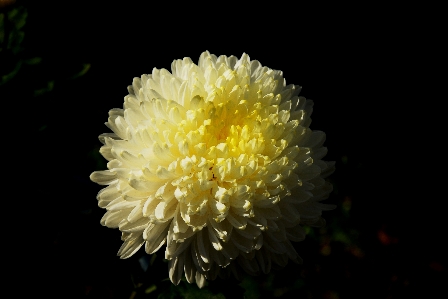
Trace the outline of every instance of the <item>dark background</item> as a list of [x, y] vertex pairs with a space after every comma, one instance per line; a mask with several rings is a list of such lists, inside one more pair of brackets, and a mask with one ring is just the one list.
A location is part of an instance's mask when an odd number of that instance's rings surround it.
[[[438, 297], [447, 273], [444, 214], [439, 205], [441, 197], [418, 191], [432, 188], [424, 180], [429, 175], [416, 169], [427, 162], [424, 138], [416, 131], [419, 126], [418, 113], [406, 109], [410, 81], [405, 77], [409, 69], [400, 44], [406, 33], [402, 26], [394, 26], [394, 14], [365, 7], [344, 7], [339, 5], [309, 8], [270, 3], [273, 7], [244, 8], [238, 5], [220, 4], [215, 7], [182, 3], [123, 2], [118, 4], [56, 1], [18, 1], [1, 9], [5, 16], [14, 9], [27, 13], [23, 42], [16, 52], [5, 48], [0, 54], [0, 76], [10, 73], [19, 61], [26, 61], [14, 77], [0, 87], [0, 97], [8, 112], [18, 116], [12, 122], [21, 123], [29, 172], [27, 184], [38, 187], [23, 203], [36, 219], [29, 233], [33, 241], [34, 264], [19, 273], [35, 286], [34, 291], [55, 298], [154, 298], [161, 296], [202, 296], [221, 293], [228, 298], [239, 297], [245, 292], [247, 298], [408, 298], [412, 296]], [[303, 85], [302, 95], [315, 101], [312, 129], [326, 131], [328, 152], [326, 160], [336, 161], [336, 171], [330, 178], [336, 189], [327, 201], [338, 206], [336, 210], [324, 213], [328, 226], [323, 229], [312, 229], [307, 239], [296, 246], [304, 261], [303, 265], [288, 265], [287, 269], [257, 278], [246, 278], [240, 286], [234, 280], [213, 282], [200, 294], [183, 282], [177, 289], [163, 279], [168, 277], [167, 265], [163, 261], [163, 250], [158, 254], [155, 264], [144, 272], [138, 260], [146, 256], [142, 250], [128, 260], [121, 260], [115, 255], [121, 244], [119, 231], [102, 227], [99, 222], [105, 211], [97, 207], [96, 194], [101, 188], [89, 180], [90, 173], [107, 167], [98, 152], [100, 144], [96, 136], [109, 131], [105, 125], [109, 109], [122, 107], [124, 97], [133, 78], [152, 71], [153, 67], [170, 69], [172, 60], [190, 56], [195, 63], [205, 49], [216, 55], [239, 56], [244, 52], [268, 67], [283, 70], [287, 83]], [[13, 31], [13, 22], [9, 22], [4, 32]], [[144, 294], [154, 283], [157, 290]], [[413, 112], [416, 118], [405, 118]]]

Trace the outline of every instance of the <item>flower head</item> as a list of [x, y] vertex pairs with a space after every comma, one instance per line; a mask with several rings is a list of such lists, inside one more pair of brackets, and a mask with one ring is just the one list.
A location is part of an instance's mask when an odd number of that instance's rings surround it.
[[170, 71], [153, 68], [152, 74], [135, 78], [124, 101], [124, 109], [110, 109], [107, 125], [113, 132], [100, 135], [99, 139], [104, 145], [99, 152], [108, 160], [108, 170], [93, 172], [90, 177], [96, 184], [109, 185], [98, 193], [99, 206], [107, 210], [101, 221], [102, 225], [121, 229], [123, 244], [117, 254], [122, 258], [129, 258], [143, 245], [148, 254], [154, 253], [166, 244], [165, 258], [169, 260], [169, 275], [172, 282], [177, 285], [184, 274], [188, 282], [196, 282], [201, 288], [206, 280], [232, 273], [238, 277], [240, 268], [253, 275], [269, 272], [272, 264], [283, 266], [290, 260], [301, 262], [290, 241], [301, 241], [306, 236], [301, 224], [318, 226], [324, 224], [321, 213], [332, 206], [320, 203], [332, 191], [332, 185], [323, 179], [332, 172], [334, 163], [321, 160], [328, 150], [323, 146], [325, 133], [309, 129], [313, 102], [298, 96], [301, 88], [296, 85], [286, 85], [282, 72], [265, 67], [245, 54], [239, 59], [234, 56], [215, 56], [207, 51], [201, 54], [198, 66], [188, 58], [173, 61]]

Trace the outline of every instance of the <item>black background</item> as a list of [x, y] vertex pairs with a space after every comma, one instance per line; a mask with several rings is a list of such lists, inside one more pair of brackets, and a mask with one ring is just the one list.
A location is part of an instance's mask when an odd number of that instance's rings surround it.
[[[138, 255], [124, 262], [115, 256], [121, 243], [119, 231], [102, 227], [99, 223], [104, 211], [97, 207], [95, 197], [100, 187], [89, 181], [90, 172], [106, 167], [97, 154], [100, 144], [96, 136], [109, 130], [104, 126], [109, 109], [122, 107], [124, 97], [133, 78], [152, 71], [153, 67], [170, 69], [172, 60], [190, 56], [195, 63], [205, 49], [214, 54], [240, 57], [244, 51], [267, 67], [283, 70], [287, 83], [303, 85], [302, 95], [315, 101], [312, 129], [327, 132], [328, 160], [336, 161], [336, 171], [332, 178], [339, 190], [327, 202], [341, 205], [347, 196], [353, 203], [349, 221], [344, 225], [360, 232], [356, 242], [365, 253], [364, 258], [352, 259], [337, 242], [333, 254], [324, 258], [312, 252], [319, 242], [304, 241], [300, 250], [306, 266], [307, 259], [318, 259], [324, 271], [304, 278], [313, 298], [333, 298], [331, 289], [341, 298], [405, 298], [413, 294], [428, 296], [437, 294], [447, 267], [443, 211], [437, 206], [440, 199], [428, 193], [420, 194], [427, 175], [416, 170], [425, 161], [425, 144], [416, 132], [418, 121], [408, 119], [406, 107], [410, 81], [404, 79], [408, 70], [400, 45], [404, 34], [388, 12], [365, 7], [321, 6], [307, 8], [297, 5], [264, 4], [272, 7], [243, 7], [237, 4], [218, 4], [213, 8], [205, 4], [134, 2], [101, 3], [54, 1], [18, 1], [13, 7], [24, 5], [28, 12], [24, 44], [26, 55], [43, 57], [40, 67], [24, 69], [20, 78], [1, 88], [1, 98], [10, 111], [22, 111], [17, 122], [26, 127], [25, 139], [28, 174], [24, 184], [38, 188], [22, 202], [37, 220], [30, 230], [35, 264], [23, 273], [25, 280], [36, 281], [36, 291], [57, 298], [129, 298], [133, 288], [130, 276], [138, 272]], [[54, 81], [54, 90], [41, 96], [33, 97], [32, 91], [45, 85], [48, 80]], [[90, 70], [80, 78], [70, 79], [71, 75], [81, 70], [83, 64], [90, 64]], [[325, 212], [324, 216], [330, 224], [335, 212]], [[389, 244], [380, 238], [384, 232], [392, 240]], [[9, 61], [2, 58], [2, 73]], [[167, 270], [156, 277], [167, 277]], [[290, 291], [283, 298], [295, 297]], [[298, 271], [292, 267], [284, 271]]]

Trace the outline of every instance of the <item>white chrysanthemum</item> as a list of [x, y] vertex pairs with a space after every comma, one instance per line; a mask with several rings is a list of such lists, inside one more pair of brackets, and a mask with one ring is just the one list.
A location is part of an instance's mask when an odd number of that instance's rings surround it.
[[122, 258], [130, 258], [143, 244], [148, 255], [154, 253], [166, 244], [165, 258], [169, 260], [169, 275], [172, 282], [178, 284], [184, 272], [188, 282], [196, 282], [200, 288], [206, 281], [232, 272], [239, 277], [238, 266], [253, 275], [270, 272], [271, 264], [285, 266], [289, 258], [300, 263], [300, 258], [290, 242], [304, 240], [305, 234], [301, 224], [318, 226], [324, 224], [320, 213], [333, 207], [320, 203], [332, 190], [332, 185], [323, 179], [333, 171], [333, 163], [322, 161], [327, 151], [324, 146], [325, 133], [309, 129], [313, 102], [299, 96], [300, 86], [286, 84], [281, 72], [264, 67], [244, 53], [239, 61], [236, 57], [216, 56], [204, 51], [197, 66], [188, 58], [172, 61], [172, 71], [153, 69], [152, 74], [134, 79], [124, 102], [124, 109], [111, 109], [106, 125], [114, 132], [100, 135], [100, 140], [104, 145], [99, 152], [108, 160], [108, 170], [92, 172], [91, 180], [106, 187], [98, 193], [99, 206], [107, 210], [101, 221], [102, 225], [120, 229], [124, 243], [117, 254]]

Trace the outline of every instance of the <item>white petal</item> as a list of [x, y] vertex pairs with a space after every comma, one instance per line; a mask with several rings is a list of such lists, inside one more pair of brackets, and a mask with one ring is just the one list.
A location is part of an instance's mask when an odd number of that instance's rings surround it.
[[133, 188], [139, 191], [149, 193], [156, 192], [159, 187], [161, 186], [161, 182], [159, 181], [152, 181], [133, 178], [134, 179], [129, 179], [129, 185]]
[[120, 139], [120, 137], [114, 133], [104, 133], [98, 136], [99, 139], [102, 144], [105, 144], [105, 138]]
[[249, 239], [256, 239], [261, 233], [261, 232], [260, 228], [257, 227], [248, 223], [248, 225], [246, 225], [245, 229], [238, 230], [238, 233], [243, 236]]
[[134, 254], [140, 249], [144, 242], [141, 233], [135, 233], [123, 243], [119, 250], [117, 254], [121, 259], [125, 259], [130, 257]]
[[201, 230], [201, 231], [197, 233], [197, 239], [196, 237], [199, 254], [201, 258], [205, 263], [209, 263], [210, 262], [209, 255], [209, 240], [207, 235], [205, 234], [204, 236], [204, 230]]
[[167, 246], [165, 252], [165, 257], [166, 259], [170, 259], [173, 257], [178, 256], [184, 252], [189, 246], [193, 239], [194, 238], [189, 238], [193, 235], [188, 236], [185, 238], [183, 238], [174, 232], [174, 224], [172, 220], [171, 223], [168, 229], [167, 234]]
[[305, 239], [306, 233], [304, 229], [299, 225], [296, 226], [291, 228], [287, 228], [286, 231], [286, 235], [290, 241], [298, 242], [301, 241]]
[[228, 259], [233, 260], [238, 256], [240, 252], [236, 246], [231, 242], [225, 242], [227, 243], [222, 243], [222, 247], [223, 247], [222, 253], [225, 254]]
[[279, 207], [276, 205], [273, 206], [265, 209], [263, 208], [256, 208], [255, 211], [255, 215], [257, 215], [257, 214], [261, 217], [268, 219], [273, 219], [275, 220], [281, 218], [281, 213]]
[[224, 242], [227, 242], [231, 236], [232, 230], [233, 230], [233, 226], [226, 220], [220, 222], [216, 222], [213, 218], [209, 218], [209, 221], [208, 226], [210, 226], [211, 225], [216, 232], [217, 236]]
[[149, 224], [150, 220], [147, 218], [140, 218], [140, 219], [136, 221], [131, 223], [132, 222], [125, 221], [120, 223], [119, 226], [120, 231], [127, 232], [140, 232], [141, 235], [143, 231], [144, 231]]
[[281, 267], [285, 267], [287, 265], [288, 261], [288, 256], [284, 254], [271, 254], [271, 257], [273, 262]]
[[234, 227], [238, 229], [243, 229], [246, 227], [247, 223], [247, 222], [246, 218], [239, 215], [232, 213], [234, 212], [229, 212], [226, 218], [233, 226]]
[[90, 177], [91, 180], [101, 185], [108, 185], [113, 183], [117, 178], [117, 176], [115, 172], [112, 172], [108, 170], [104, 171], [96, 171], [91, 174]]
[[184, 233], [188, 229], [188, 225], [185, 222], [181, 216], [179, 212], [180, 207], [178, 205], [177, 210], [173, 218], [173, 222], [174, 226], [173, 229], [175, 233]]
[[251, 275], [257, 275], [259, 271], [259, 267], [256, 259], [249, 260], [245, 258], [240, 258], [242, 257], [238, 258], [238, 262], [242, 267], [245, 271]]
[[276, 241], [268, 235], [264, 235], [264, 240], [263, 247], [264, 247], [270, 251], [277, 254], [282, 254], [286, 252], [286, 250], [284, 247], [283, 243], [278, 242]]
[[209, 239], [213, 246], [215, 250], [219, 251], [222, 250], [222, 247], [220, 242], [216, 235], [216, 232], [209, 226], [207, 226], [208, 233]]
[[294, 205], [287, 204], [283, 204], [281, 210], [282, 218], [287, 221], [291, 223], [298, 223], [300, 220], [300, 214]]
[[206, 279], [211, 280], [215, 280], [219, 273], [221, 269], [220, 267], [215, 264], [213, 264], [211, 268], [206, 272], [204, 274], [206, 278]]
[[190, 249], [191, 249], [191, 253], [192, 259], [194, 263], [196, 266], [197, 270], [203, 273], [209, 270], [211, 266], [211, 263], [207, 263], [203, 261], [203, 260], [200, 256], [199, 250], [198, 249], [197, 242], [192, 242]]
[[247, 253], [253, 250], [254, 248], [254, 242], [238, 234], [238, 230], [235, 230], [233, 234], [231, 239], [230, 239], [236, 247], [242, 251]]
[[124, 209], [126, 210], [108, 211], [106, 212], [100, 221], [103, 226], [106, 226], [110, 228], [118, 228], [119, 222], [124, 221], [132, 210], [133, 209]]
[[187, 280], [187, 282], [192, 283], [195, 281], [196, 268], [192, 262], [191, 258], [189, 255], [190, 252], [188, 250], [185, 255], [184, 268], [185, 276]]
[[147, 240], [145, 244], [145, 249], [146, 253], [151, 254], [152, 254], [159, 250], [161, 246], [162, 246], [165, 244], [166, 240], [166, 236], [162, 234], [158, 236], [157, 237], [153, 242], [149, 242]]
[[301, 168], [299, 172], [298, 170], [298, 175], [301, 180], [310, 180], [320, 175], [321, 171], [321, 168], [316, 165], [312, 164], [314, 165], [309, 165], [309, 166], [305, 168]]
[[109, 161], [115, 159], [115, 158], [111, 152], [111, 146], [107, 145], [100, 147], [100, 153], [105, 159]]
[[195, 279], [197, 284], [200, 289], [204, 287], [205, 285], [205, 279], [204, 275], [203, 275], [198, 272], [196, 272], [196, 274]]
[[184, 258], [183, 256], [181, 257], [176, 257], [169, 261], [169, 267], [168, 265], [169, 271], [169, 277], [171, 281], [174, 285], [178, 285], [182, 277], [184, 264]]
[[155, 240], [161, 235], [166, 238], [166, 232], [170, 222], [163, 222], [165, 223], [155, 224], [151, 224], [145, 229], [143, 233], [143, 237], [148, 243], [152, 243]]
[[144, 217], [143, 214], [143, 207], [144, 203], [142, 202], [141, 202], [136, 206], [134, 208], [128, 216], [127, 219], [131, 223], [136, 221]]
[[271, 260], [268, 253], [266, 256], [264, 253], [266, 251], [262, 250], [258, 250], [256, 253], [256, 258], [263, 273], [266, 274], [270, 272], [271, 266]]
[[117, 191], [116, 184], [112, 184], [100, 190], [97, 195], [98, 203], [99, 207], [104, 208], [111, 202], [117, 198], [120, 194]]
[[106, 209], [110, 211], [128, 209], [134, 209], [135, 206], [139, 204], [139, 202], [135, 201], [128, 201], [123, 198], [121, 196], [116, 199], [108, 204], [106, 208]]

